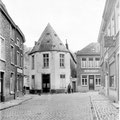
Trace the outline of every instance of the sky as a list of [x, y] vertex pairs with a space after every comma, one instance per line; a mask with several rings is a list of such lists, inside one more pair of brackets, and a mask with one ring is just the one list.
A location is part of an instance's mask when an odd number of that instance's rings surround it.
[[56, 32], [63, 43], [64, 45], [66, 42], [66, 38], [69, 46], [69, 49], [73, 52], [80, 50], [92, 42], [97, 42], [98, 35], [102, 19], [102, 16], [106, 0], [2, 0], [6, 7], [9, 14], [13, 20], [20, 28], [24, 34], [26, 39], [25, 45], [29, 47], [33, 47], [34, 46], [34, 42], [38, 40], [48, 23], [50, 23], [50, 24]]

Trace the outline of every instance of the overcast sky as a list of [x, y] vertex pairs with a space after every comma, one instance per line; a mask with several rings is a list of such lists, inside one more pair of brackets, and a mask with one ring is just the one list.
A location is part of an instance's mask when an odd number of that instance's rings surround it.
[[33, 47], [34, 45], [34, 41], [38, 41], [38, 39], [48, 23], [50, 23], [53, 28], [56, 32], [63, 43], [65, 44], [65, 40], [67, 39], [69, 46], [70, 50], [74, 52], [81, 49], [87, 45], [92, 42], [97, 42], [98, 34], [100, 27], [103, 12], [105, 3], [106, 0], [2, 0], [14, 22], [18, 25], [24, 34], [26, 39], [25, 45], [29, 47]]

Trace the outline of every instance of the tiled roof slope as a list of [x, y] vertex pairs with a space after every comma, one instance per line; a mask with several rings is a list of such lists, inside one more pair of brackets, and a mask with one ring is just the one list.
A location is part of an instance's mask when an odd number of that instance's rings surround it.
[[23, 33], [20, 28], [16, 25], [8, 13], [7, 9], [6, 8], [6, 7], [2, 1], [3, 0], [0, 0], [0, 9], [4, 14], [10, 22], [15, 28], [22, 36], [23, 38], [23, 42], [25, 42], [25, 37]]
[[58, 36], [49, 23], [48, 23], [47, 27], [46, 27], [41, 36], [36, 44], [33, 48], [31, 52], [29, 53], [31, 54], [37, 52], [52, 51], [60, 51], [69, 52], [63, 44], [61, 40], [60, 40]]
[[89, 45], [85, 47], [81, 50], [77, 52], [77, 55], [93, 55], [97, 54], [100, 55], [100, 47], [99, 43], [90, 43]]

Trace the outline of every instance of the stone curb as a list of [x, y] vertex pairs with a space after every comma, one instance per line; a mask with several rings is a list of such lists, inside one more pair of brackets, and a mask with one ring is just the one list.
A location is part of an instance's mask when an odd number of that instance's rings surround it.
[[33, 98], [34, 97], [30, 97], [30, 98], [23, 100], [15, 104], [7, 106], [8, 107], [0, 108], [0, 111], [7, 109], [12, 107], [17, 106], [23, 103], [24, 102], [25, 102]]

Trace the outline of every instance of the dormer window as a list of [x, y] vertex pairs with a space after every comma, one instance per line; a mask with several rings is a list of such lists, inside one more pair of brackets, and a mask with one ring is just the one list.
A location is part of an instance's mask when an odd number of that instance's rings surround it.
[[50, 33], [46, 33], [46, 35], [50, 35]]

